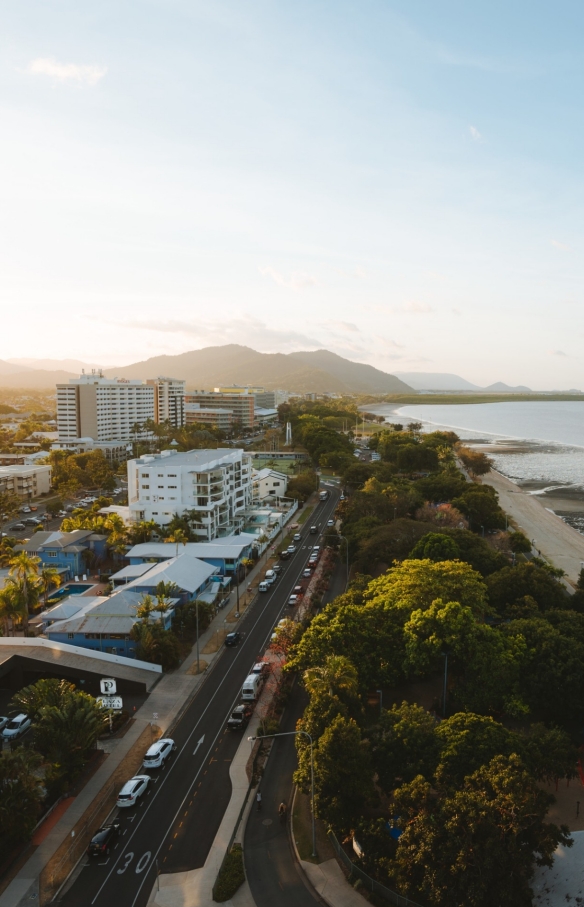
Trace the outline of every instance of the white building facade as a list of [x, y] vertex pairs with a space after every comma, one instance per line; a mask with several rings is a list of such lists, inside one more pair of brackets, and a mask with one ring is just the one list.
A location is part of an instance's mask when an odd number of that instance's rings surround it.
[[52, 478], [52, 469], [50, 465], [15, 465], [0, 467], [0, 492], [14, 494], [24, 500], [31, 500], [50, 491]]
[[72, 441], [89, 438], [96, 442], [128, 442], [134, 438], [134, 425], [142, 425], [148, 420], [159, 422], [169, 421], [176, 427], [184, 426], [184, 400], [185, 382], [163, 377], [146, 382], [136, 379], [105, 378], [101, 372], [94, 372], [70, 380], [68, 384], [57, 384], [57, 418], [59, 442]]
[[267, 467], [260, 470], [254, 470], [252, 476], [253, 501], [255, 503], [263, 501], [271, 497], [285, 497], [287, 489], [288, 479], [287, 475]]
[[169, 524], [175, 514], [182, 515], [188, 512], [190, 525], [199, 538], [210, 541], [218, 537], [229, 535], [242, 528], [244, 511], [252, 504], [252, 471], [251, 458], [244, 450], [218, 449], [214, 450], [194, 450], [187, 453], [180, 453], [170, 450], [128, 461], [128, 498], [131, 520], [135, 522], [152, 520], [161, 525]]

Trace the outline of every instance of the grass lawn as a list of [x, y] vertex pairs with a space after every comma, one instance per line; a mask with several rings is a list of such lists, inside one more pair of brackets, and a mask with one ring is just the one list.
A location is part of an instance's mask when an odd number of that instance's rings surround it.
[[267, 453], [266, 458], [254, 458], [252, 462], [253, 468], [257, 470], [260, 470], [266, 467], [273, 469], [278, 472], [292, 476], [296, 473], [295, 466], [295, 461], [282, 461], [271, 459]]
[[297, 520], [298, 524], [302, 525], [308, 520], [309, 516], [313, 513], [314, 509], [314, 505], [305, 506]]
[[297, 791], [294, 803], [293, 820], [293, 827], [294, 837], [300, 858], [313, 863], [321, 863], [334, 857], [334, 851], [330, 843], [323, 823], [317, 819], [316, 824], [316, 846], [317, 858], [312, 858], [312, 829], [310, 803], [310, 797]]

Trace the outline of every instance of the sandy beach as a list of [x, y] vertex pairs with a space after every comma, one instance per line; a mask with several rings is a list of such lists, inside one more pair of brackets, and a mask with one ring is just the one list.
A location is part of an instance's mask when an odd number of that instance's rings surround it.
[[567, 579], [575, 586], [581, 569], [584, 564], [584, 536], [566, 523], [554, 512], [546, 508], [546, 504], [551, 506], [549, 500], [535, 496], [496, 471], [492, 470], [481, 480], [485, 483], [492, 485], [498, 493], [501, 507], [527, 536], [534, 541], [534, 545], [546, 559], [565, 571]]

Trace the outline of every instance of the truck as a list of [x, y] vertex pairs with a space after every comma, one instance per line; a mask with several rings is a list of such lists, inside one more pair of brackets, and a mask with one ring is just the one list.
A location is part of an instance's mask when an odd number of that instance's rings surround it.
[[329, 493], [330, 494], [328, 490], [325, 490], [320, 492], [320, 501], [322, 502], [326, 501], [329, 497]]

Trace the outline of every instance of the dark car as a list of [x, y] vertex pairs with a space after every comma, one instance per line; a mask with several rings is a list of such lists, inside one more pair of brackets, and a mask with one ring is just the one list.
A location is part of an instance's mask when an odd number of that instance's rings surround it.
[[286, 560], [290, 558], [291, 556], [289, 551], [287, 550], [283, 550], [280, 554], [280, 559], [282, 560]]
[[302, 595], [304, 590], [302, 585], [296, 585], [293, 590], [293, 593], [297, 595]]
[[241, 640], [241, 633], [238, 631], [233, 631], [228, 634], [225, 638], [225, 646], [236, 646]]
[[252, 709], [250, 705], [242, 703], [235, 708], [231, 714], [230, 718], [228, 720], [227, 725], [230, 730], [239, 730], [244, 728], [247, 724], [252, 714]]
[[110, 824], [101, 827], [94, 835], [88, 847], [87, 852], [89, 856], [100, 856], [109, 854], [111, 845], [113, 841], [119, 833], [120, 825], [119, 821], [115, 821]]
[[23, 531], [27, 528], [24, 524], [24, 523], [18, 522], [20, 523], [15, 523], [11, 528], [15, 531]]

